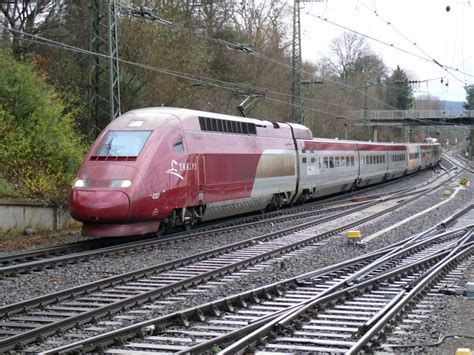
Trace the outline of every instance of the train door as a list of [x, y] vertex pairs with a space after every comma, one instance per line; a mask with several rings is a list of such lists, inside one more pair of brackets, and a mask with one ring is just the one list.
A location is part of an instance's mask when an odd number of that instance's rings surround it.
[[197, 174], [197, 181], [198, 201], [200, 204], [204, 204], [205, 193], [206, 183], [206, 176], [205, 155], [203, 154], [197, 154], [196, 156], [198, 173]]

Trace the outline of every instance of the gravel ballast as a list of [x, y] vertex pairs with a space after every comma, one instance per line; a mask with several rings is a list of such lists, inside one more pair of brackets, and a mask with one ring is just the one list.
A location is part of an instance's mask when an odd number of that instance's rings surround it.
[[[367, 253], [396, 242], [427, 229], [440, 222], [453, 213], [472, 202], [472, 187], [468, 187], [447, 203], [417, 219], [392, 230], [374, 239], [363, 248], [347, 243], [345, 236], [341, 235], [330, 238], [324, 245], [312, 248], [294, 257], [285, 259], [285, 263], [270, 266], [256, 273], [249, 274], [235, 281], [189, 297], [182, 301], [150, 314], [147, 319], [214, 300], [288, 278]], [[102, 257], [95, 260], [25, 275], [18, 278], [0, 280], [1, 297], [0, 303], [8, 304], [17, 302], [43, 294], [53, 292], [102, 278], [161, 263], [214, 248], [253, 236], [258, 231], [254, 230], [247, 233], [228, 234], [207, 240], [192, 241], [170, 245], [160, 250], [150, 250], [133, 254]], [[391, 225], [415, 214], [448, 198], [442, 192], [444, 188], [429, 193], [413, 202], [375, 221], [359, 227], [364, 237], [368, 236]], [[432, 171], [426, 171], [402, 182], [378, 189], [377, 194], [415, 185], [433, 175]], [[467, 173], [463, 175], [472, 181], [472, 175]], [[266, 227], [267, 232], [276, 227]]]

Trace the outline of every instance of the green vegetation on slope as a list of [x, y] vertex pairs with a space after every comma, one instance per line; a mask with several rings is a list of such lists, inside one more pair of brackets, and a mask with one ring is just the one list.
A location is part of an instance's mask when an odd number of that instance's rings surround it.
[[85, 151], [79, 135], [74, 131], [72, 114], [64, 114], [64, 103], [58, 98], [58, 94], [45, 83], [45, 79], [34, 72], [32, 66], [17, 62], [7, 51], [0, 51], [0, 173], [8, 182], [17, 186], [27, 197], [62, 203], [66, 200], [70, 186]]

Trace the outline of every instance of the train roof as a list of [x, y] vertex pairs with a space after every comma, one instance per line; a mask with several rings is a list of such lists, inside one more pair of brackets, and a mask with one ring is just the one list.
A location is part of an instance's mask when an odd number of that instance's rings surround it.
[[131, 110], [121, 115], [109, 124], [108, 129], [123, 129], [132, 128], [153, 130], [159, 128], [173, 116], [181, 122], [182, 126], [185, 131], [204, 131], [202, 128], [202, 120], [206, 118], [210, 120], [222, 120], [247, 123], [253, 125], [257, 135], [262, 136], [274, 136], [287, 137], [291, 136], [291, 129], [297, 139], [324, 143], [343, 144], [363, 144], [368, 147], [371, 146], [402, 146], [409, 147], [422, 146], [426, 147], [439, 145], [439, 143], [429, 143], [427, 142], [419, 143], [369, 142], [361, 141], [324, 138], [314, 138], [310, 129], [303, 125], [295, 123], [289, 123], [273, 122], [266, 120], [248, 117], [243, 117], [197, 110], [183, 108], [167, 107], [153, 107]]
[[243, 117], [217, 113], [173, 107], [152, 107], [132, 110], [125, 113], [120, 116], [110, 124], [109, 129], [118, 129], [130, 127], [130, 121], [144, 121], [139, 128], [144, 129], [155, 129], [162, 125], [164, 120], [169, 119], [170, 115], [179, 119], [185, 131], [204, 131], [202, 125], [204, 120], [221, 120], [246, 123], [250, 125], [255, 129], [255, 133], [260, 136], [278, 136], [291, 137], [291, 129], [297, 138], [302, 139], [312, 139], [312, 132], [306, 127], [302, 125], [291, 123], [269, 122], [271, 121], [248, 117]]

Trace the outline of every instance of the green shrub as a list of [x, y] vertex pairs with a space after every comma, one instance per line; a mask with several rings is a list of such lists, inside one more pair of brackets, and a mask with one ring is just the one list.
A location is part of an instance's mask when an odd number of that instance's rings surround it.
[[73, 119], [72, 114], [64, 114], [64, 105], [53, 90], [45, 83], [44, 79], [34, 72], [31, 66], [16, 62], [11, 55], [4, 51], [0, 51], [0, 172], [8, 181], [17, 185], [27, 192], [28, 196], [58, 203], [63, 203], [67, 197], [70, 186], [85, 151], [81, 138], [73, 129]]

